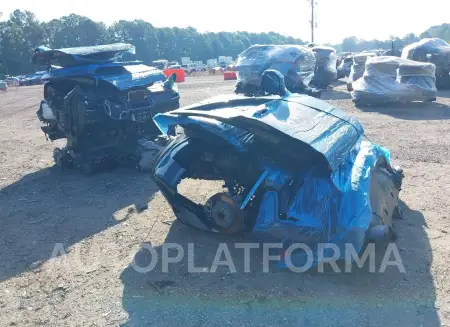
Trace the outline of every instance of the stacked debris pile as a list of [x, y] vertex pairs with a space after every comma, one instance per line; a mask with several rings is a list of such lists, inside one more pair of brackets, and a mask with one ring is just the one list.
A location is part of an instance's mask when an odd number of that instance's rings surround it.
[[358, 104], [370, 105], [374, 105], [399, 102], [403, 103], [416, 101], [429, 102], [436, 100], [435, 67], [432, 63], [422, 63], [390, 56], [368, 58], [365, 67], [365, 71], [362, 78], [353, 83], [353, 88], [352, 97], [354, 102]]

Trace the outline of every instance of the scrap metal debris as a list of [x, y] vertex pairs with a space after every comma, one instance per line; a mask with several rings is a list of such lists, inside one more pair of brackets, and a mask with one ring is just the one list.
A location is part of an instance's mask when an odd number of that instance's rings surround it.
[[[287, 244], [298, 242], [310, 245], [312, 249], [319, 243], [334, 243], [339, 247], [351, 242], [358, 251], [366, 240], [392, 234], [393, 217], [396, 210], [403, 177], [402, 169], [391, 166], [390, 152], [385, 148], [367, 140], [362, 125], [355, 119], [332, 105], [317, 99], [276, 89], [284, 86], [283, 76], [270, 71], [270, 80], [274, 84], [266, 88], [282, 96], [273, 97], [255, 97], [223, 96], [211, 99], [155, 117], [155, 121], [164, 134], [178, 125], [184, 129], [185, 135], [179, 137], [165, 148], [154, 166], [153, 176], [162, 193], [171, 205], [178, 219], [189, 226], [207, 231], [233, 234], [249, 230], [254, 238], [261, 241], [280, 242]], [[178, 184], [185, 178], [223, 181], [226, 190], [212, 196], [203, 204], [193, 202], [178, 192]]]

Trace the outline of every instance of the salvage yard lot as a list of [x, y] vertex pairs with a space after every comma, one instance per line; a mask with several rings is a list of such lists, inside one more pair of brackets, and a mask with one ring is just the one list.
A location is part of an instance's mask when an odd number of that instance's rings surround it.
[[[52, 149], [62, 143], [46, 141], [35, 114], [42, 96], [42, 86], [25, 87], [0, 93], [0, 249], [0, 326], [311, 326], [450, 326], [450, 92], [440, 92], [436, 103], [403, 107], [359, 109], [354, 107], [343, 83], [338, 82], [332, 91], [327, 91], [322, 98], [358, 118], [364, 124], [368, 138], [391, 149], [393, 165], [401, 165], [406, 174], [401, 196], [404, 219], [397, 222], [397, 244], [407, 274], [400, 273], [395, 267], [389, 267], [385, 273], [370, 273], [365, 267], [349, 273], [303, 273], [281, 272], [263, 273], [259, 251], [254, 250], [251, 264], [252, 273], [243, 273], [243, 251], [234, 248], [234, 243], [245, 241], [243, 237], [233, 239], [199, 232], [174, 221], [174, 215], [147, 173], [122, 169], [98, 174], [89, 177], [73, 171], [62, 172], [52, 167]], [[130, 265], [134, 257], [145, 261], [145, 255], [138, 251], [141, 243], [150, 243], [158, 249], [165, 243], [181, 243], [186, 250], [188, 243], [195, 243], [195, 266], [211, 267], [219, 242], [227, 242], [238, 272], [232, 275], [220, 267], [216, 273], [187, 273], [187, 259], [171, 266], [169, 273], [162, 273], [160, 264], [151, 272], [143, 274], [136, 272]], [[203, 76], [188, 79], [180, 88], [183, 106], [208, 97], [233, 91], [234, 82], [217, 77]], [[184, 186], [194, 198], [206, 200], [214, 187], [195, 180]]]

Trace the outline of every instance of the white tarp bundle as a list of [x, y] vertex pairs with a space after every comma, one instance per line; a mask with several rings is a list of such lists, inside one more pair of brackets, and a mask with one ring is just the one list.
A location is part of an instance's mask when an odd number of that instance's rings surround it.
[[363, 76], [354, 82], [352, 96], [353, 100], [358, 103], [372, 104], [389, 102], [432, 101], [436, 99], [435, 70], [435, 65], [430, 63], [423, 63], [391, 56], [382, 56], [380, 57], [372, 57], [367, 59]]

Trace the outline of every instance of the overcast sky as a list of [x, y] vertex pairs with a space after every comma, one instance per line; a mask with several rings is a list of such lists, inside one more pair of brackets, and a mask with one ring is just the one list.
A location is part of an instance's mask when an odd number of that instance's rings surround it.
[[[86, 16], [96, 21], [102, 21], [108, 24], [120, 19], [143, 19], [157, 27], [192, 26], [202, 32], [235, 31], [264, 32], [273, 31], [310, 41], [310, 10], [307, 0], [279, 0], [275, 1], [237, 0], [208, 1], [202, 0], [173, 0], [169, 1], [147, 0], [106, 1], [102, 0], [73, 0], [69, 1], [59, 0], [24, 0], [4, 1], [0, 4], [0, 12], [3, 12], [3, 21], [15, 9], [25, 9], [34, 12], [40, 20], [46, 21], [73, 13]], [[419, 34], [431, 26], [450, 22], [450, 0], [429, 0], [425, 1], [403, 0], [317, 0], [317, 23], [316, 42], [323, 43], [329, 42], [334, 43], [340, 42], [344, 37], [351, 36], [368, 39], [387, 39], [390, 35], [401, 36], [411, 32]]]

